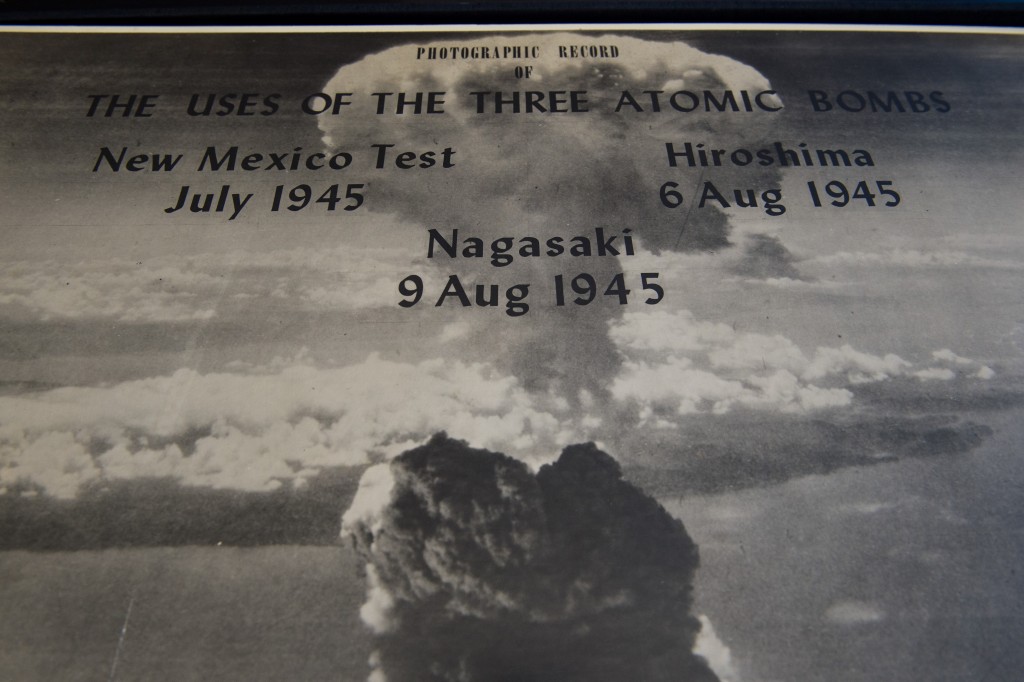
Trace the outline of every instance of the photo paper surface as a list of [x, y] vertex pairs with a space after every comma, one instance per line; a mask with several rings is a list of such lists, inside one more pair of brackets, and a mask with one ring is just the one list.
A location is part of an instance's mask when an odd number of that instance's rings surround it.
[[278, 30], [5, 30], [0, 47], [0, 605], [0, 678], [16, 680], [194, 680], [831, 682], [1013, 680], [1021, 668], [1024, 444], [1024, 202], [1022, 196], [1024, 57], [1020, 32], [796, 27], [593, 26]]

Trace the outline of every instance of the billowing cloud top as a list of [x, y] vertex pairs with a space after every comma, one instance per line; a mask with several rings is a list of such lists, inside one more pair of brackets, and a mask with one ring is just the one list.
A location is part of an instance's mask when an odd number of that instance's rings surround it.
[[[453, 168], [395, 169], [375, 171], [367, 196], [387, 195], [386, 208], [431, 227], [462, 227], [492, 234], [518, 226], [563, 231], [603, 224], [634, 228], [650, 248], [711, 249], [726, 244], [725, 216], [710, 208], [692, 216], [683, 231], [684, 211], [667, 210], [658, 199], [659, 187], [669, 178], [692, 184], [699, 177], [696, 169], [668, 168], [665, 143], [725, 139], [740, 147], [763, 140], [772, 117], [764, 112], [706, 112], [702, 104], [691, 112], [677, 111], [666, 101], [672, 93], [713, 91], [719, 99], [724, 91], [759, 93], [772, 87], [758, 71], [728, 57], [708, 54], [680, 42], [658, 42], [621, 36], [592, 38], [596, 44], [617, 46], [621, 58], [575, 60], [558, 58], [558, 46], [579, 43], [579, 35], [554, 33], [516, 36], [516, 45], [538, 46], [538, 58], [521, 62], [499, 59], [432, 61], [417, 58], [411, 46], [396, 47], [341, 68], [325, 87], [326, 92], [354, 92], [353, 104], [336, 116], [322, 116], [319, 121], [328, 146], [365, 155], [367, 170], [376, 157], [369, 144], [392, 144], [391, 153], [438, 151], [450, 146], [455, 151]], [[513, 91], [586, 91], [586, 112], [566, 113], [493, 113], [493, 95], [481, 95], [485, 110], [479, 114], [476, 92], [500, 92], [507, 99]], [[370, 92], [411, 93], [428, 91], [444, 92], [444, 114], [395, 114], [393, 107], [379, 116]], [[459, 43], [464, 47], [495, 49], [492, 37]], [[516, 79], [513, 68], [526, 63], [534, 69], [530, 79]], [[662, 91], [661, 112], [652, 112], [651, 96], [643, 91]], [[624, 90], [636, 99], [637, 105], [618, 106]], [[725, 183], [733, 172], [723, 167], [715, 173]], [[782, 106], [775, 95], [767, 95], [773, 106]], [[425, 48], [449, 46], [438, 42]]]
[[697, 550], [682, 524], [656, 502], [625, 481], [616, 462], [592, 444], [569, 446], [556, 461], [533, 474], [523, 463], [498, 453], [473, 449], [440, 434], [425, 445], [401, 454], [389, 464], [389, 477], [368, 471], [362, 486], [380, 490], [385, 503], [375, 514], [346, 514], [345, 530], [368, 565], [369, 598], [360, 613], [377, 635], [371, 680], [410, 681], [424, 679], [467, 682], [502, 679], [627, 682], [632, 680], [706, 682], [718, 680], [702, 659], [691, 654], [700, 624], [692, 614], [692, 578], [698, 562]]

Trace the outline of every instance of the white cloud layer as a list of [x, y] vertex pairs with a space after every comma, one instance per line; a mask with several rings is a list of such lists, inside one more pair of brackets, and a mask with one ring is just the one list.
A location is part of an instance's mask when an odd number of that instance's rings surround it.
[[215, 312], [197, 298], [202, 294], [210, 295], [222, 289], [225, 281], [221, 277], [171, 264], [152, 264], [148, 267], [122, 260], [103, 260], [65, 266], [52, 261], [6, 263], [0, 273], [0, 312], [25, 316], [42, 320], [102, 318], [133, 322], [142, 321], [166, 322], [209, 319]]
[[916, 268], [951, 267], [974, 267], [1021, 270], [1024, 266], [1018, 261], [992, 259], [960, 251], [927, 251], [907, 249], [894, 249], [881, 252], [839, 252], [814, 258], [807, 262], [830, 266], [842, 265], [851, 266], [882, 266]]
[[418, 267], [420, 253], [396, 248], [350, 247], [320, 250], [301, 248], [263, 252], [241, 252], [160, 258], [137, 262], [117, 258], [65, 264], [49, 261], [0, 263], [0, 316], [37, 321], [102, 319], [126, 322], [182, 322], [214, 318], [225, 302], [237, 305], [249, 299], [276, 299], [297, 308], [317, 310], [352, 310], [393, 306], [401, 299], [396, 286], [406, 274], [420, 274], [432, 291], [439, 288], [432, 267]]
[[995, 375], [991, 369], [946, 349], [934, 352], [932, 360], [953, 365], [957, 370], [944, 366], [919, 367], [895, 354], [877, 355], [859, 351], [847, 344], [837, 347], [819, 347], [810, 355], [785, 336], [735, 332], [730, 326], [696, 319], [690, 311], [629, 312], [611, 326], [610, 335], [625, 360], [610, 389], [617, 400], [638, 404], [642, 422], [659, 426], [671, 426], [675, 415], [702, 413], [724, 414], [737, 407], [793, 413], [805, 413], [852, 404], [852, 386], [900, 377], [913, 377], [922, 381], [948, 381], [962, 375], [985, 379]]
[[740, 677], [733, 662], [730, 649], [720, 639], [707, 616], [702, 613], [699, 617], [701, 629], [694, 646], [694, 653], [705, 659], [712, 670], [717, 676], [721, 682], [740, 682]]
[[361, 364], [325, 369], [301, 362], [256, 373], [199, 373], [185, 368], [172, 374], [101, 387], [73, 387], [0, 398], [0, 487], [32, 482], [58, 498], [74, 498], [82, 484], [102, 479], [172, 477], [188, 485], [267, 491], [316, 473], [321, 467], [365, 464], [373, 457], [390, 457], [420, 442], [441, 429], [480, 447], [498, 449], [531, 462], [551, 457], [566, 444], [581, 439], [562, 411], [565, 403], [527, 393], [515, 378], [500, 374], [488, 365], [439, 360], [411, 364], [388, 361], [374, 355]]
[[875, 605], [861, 601], [851, 600], [837, 602], [830, 606], [825, 613], [825, 618], [832, 623], [843, 626], [853, 626], [869, 624], [879, 622], [885, 619], [886, 615], [884, 611]]

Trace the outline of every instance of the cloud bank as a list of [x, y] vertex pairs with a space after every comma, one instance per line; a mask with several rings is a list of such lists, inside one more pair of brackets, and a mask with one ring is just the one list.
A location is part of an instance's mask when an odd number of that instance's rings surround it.
[[[952, 384], [954, 393], [980, 407], [1018, 404], [1021, 398], [998, 387], [980, 389], [997, 375], [991, 368], [944, 348], [920, 364], [892, 354], [878, 356], [845, 345], [806, 352], [784, 336], [737, 332], [727, 325], [698, 319], [691, 312], [631, 312], [611, 324], [606, 335], [618, 355], [618, 368], [602, 400], [583, 391], [574, 405], [562, 392], [533, 386], [493, 364], [450, 359], [396, 362], [372, 355], [360, 364], [322, 366], [301, 354], [260, 367], [230, 362], [223, 371], [202, 373], [186, 368], [168, 375], [92, 387], [67, 387], [0, 397], [0, 489], [13, 493], [37, 490], [60, 499], [75, 498], [84, 484], [164, 477], [188, 486], [264, 491], [300, 485], [327, 467], [365, 465], [393, 455], [444, 429], [480, 447], [499, 448], [535, 466], [569, 442], [595, 438], [615, 445], [615, 452], [640, 452], [656, 460], [664, 450], [703, 452], [702, 458], [676, 457], [671, 467], [693, 474], [686, 486], [715, 487], [730, 470], [732, 484], [765, 480], [903, 454], [962, 450], [977, 442], [983, 430], [959, 431], [934, 401], [950, 392], [928, 390], [930, 384]], [[769, 417], [798, 442], [779, 440], [769, 473], [742, 439], [756, 437], [760, 451], [770, 443], [758, 423]], [[457, 323], [439, 330], [442, 339], [461, 342], [469, 332]], [[898, 415], [915, 405], [933, 418]], [[891, 413], [887, 420], [870, 414], [878, 406]], [[903, 429], [916, 434], [916, 440], [896, 438]], [[715, 435], [716, 425], [729, 423], [728, 432]], [[702, 426], [692, 420], [702, 417], [714, 418]], [[813, 448], [825, 449], [814, 461]]]
[[37, 487], [57, 498], [73, 498], [84, 484], [97, 481], [169, 476], [185, 485], [267, 492], [288, 483], [295, 485], [325, 467], [366, 464], [376, 458], [389, 457], [445, 428], [482, 447], [502, 447], [524, 460], [538, 461], [580, 435], [562, 400], [526, 392], [518, 381], [486, 365], [440, 360], [411, 363], [390, 362], [372, 354], [364, 363], [336, 368], [317, 367], [299, 360], [247, 373], [200, 373], [185, 368], [170, 375], [95, 387], [70, 387], [0, 398], [0, 484], [5, 491]]
[[813, 263], [829, 266], [878, 266], [916, 268], [943, 268], [966, 267], [989, 268], [1011, 270], [1021, 270], [1024, 266], [1018, 261], [993, 259], [961, 251], [942, 250], [938, 251], [928, 251], [908, 249], [894, 249], [881, 252], [844, 251], [812, 258]]
[[894, 354], [876, 355], [861, 351], [846, 343], [838, 347], [819, 347], [810, 355], [785, 336], [735, 331], [730, 325], [697, 319], [691, 312], [628, 312], [610, 327], [610, 337], [625, 359], [610, 389], [615, 399], [638, 406], [641, 425], [675, 426], [679, 416], [700, 413], [723, 414], [738, 408], [800, 414], [852, 405], [856, 386], [909, 376], [921, 381], [948, 381], [965, 376], [990, 380], [995, 374], [991, 368], [944, 349], [934, 352], [931, 361], [940, 364], [921, 367]]
[[[264, 252], [242, 252], [161, 257], [138, 262], [121, 259], [105, 259], [70, 263], [21, 261], [5, 263], [0, 271], [0, 317], [17, 321], [106, 320], [129, 323], [173, 323], [211, 320], [224, 311], [247, 306], [250, 300], [272, 301], [296, 309], [316, 312], [394, 307], [400, 298], [395, 286], [405, 272], [423, 256], [417, 251], [398, 248], [348, 246], [324, 249], [299, 248]], [[436, 285], [430, 272], [424, 273], [429, 285]]]

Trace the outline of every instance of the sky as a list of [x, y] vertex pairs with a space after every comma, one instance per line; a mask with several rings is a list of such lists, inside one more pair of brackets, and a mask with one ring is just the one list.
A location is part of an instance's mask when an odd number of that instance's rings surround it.
[[[452, 437], [540, 467], [572, 443], [595, 441], [642, 488], [695, 517], [698, 545], [723, 521], [684, 501], [696, 499], [763, 520], [764, 505], [810, 480], [847, 491], [844, 476], [880, 476], [912, 467], [914, 481], [945, 481], [951, 460], [971, 471], [978, 452], [996, 453], [976, 467], [986, 471], [1021, 442], [1012, 425], [1023, 404], [1024, 246], [1017, 172], [1023, 160], [1019, 36], [677, 31], [645, 35], [521, 35], [515, 43], [541, 46], [531, 79], [516, 79], [511, 60], [440, 62], [414, 58], [430, 35], [6, 35], [0, 47], [0, 183], [5, 197], [0, 222], [0, 490], [4, 496], [71, 503], [95, 485], [166, 479], [184, 487], [255, 493], [300, 491], [325, 470], [379, 464], [445, 430]], [[597, 228], [634, 239], [635, 255], [517, 258], [498, 268], [486, 258], [428, 256], [428, 230], [480, 240], [593, 236]], [[866, 149], [871, 167], [670, 167], [665, 143], [732, 149]], [[622, 91], [775, 90], [782, 109], [774, 112], [613, 111]], [[350, 153], [354, 161], [342, 171], [196, 172], [209, 146], [255, 153]], [[586, 90], [590, 111], [576, 114], [476, 114], [469, 91]], [[810, 91], [938, 94], [948, 112], [814, 112]], [[314, 203], [299, 212], [269, 211], [275, 185], [364, 184], [365, 204], [350, 212]], [[529, 312], [515, 317], [499, 306], [434, 305], [453, 273], [469, 284], [530, 285]], [[191, 117], [184, 113], [192, 94], [279, 95], [273, 115]], [[899, 206], [812, 206], [807, 184], [836, 181], [898, 191]], [[626, 305], [601, 293], [592, 305], [554, 306], [554, 279], [588, 271], [604, 288], [618, 276], [631, 290]], [[372, 92], [446, 91], [444, 115], [376, 115]], [[707, 181], [720, 189], [780, 190], [785, 211], [694, 205]], [[255, 195], [238, 214], [169, 212], [183, 188]], [[150, 117], [88, 117], [89, 96], [114, 92], [159, 95]], [[174, 172], [92, 170], [104, 149], [184, 157]], [[455, 150], [453, 168], [376, 168], [374, 144], [394, 144], [393, 153]], [[821, 609], [832, 624], [854, 626], [882, 621], [877, 599], [839, 596]], [[315, 92], [352, 92], [352, 101], [336, 117], [303, 114], [297, 104]], [[557, 47], [582, 40], [619, 47], [619, 60], [558, 60]], [[406, 309], [398, 283], [411, 274], [423, 279], [423, 301]], [[453, 33], [443, 44], [491, 46], [508, 38]], [[896, 541], [891, 527], [877, 525], [859, 553]], [[958, 535], [921, 514], [906, 522], [950, 540]], [[669, 181], [685, 196], [683, 208], [663, 207], [658, 191]], [[849, 513], [877, 518], [901, 503], [896, 489], [874, 508]], [[656, 273], [663, 300], [644, 304], [643, 274]], [[708, 602], [717, 633], [741, 638], [735, 612], [723, 625]], [[921, 504], [941, 504], [949, 491], [922, 483]], [[818, 518], [832, 500], [810, 494], [808, 515]], [[979, 490], [956, 500], [969, 509], [986, 493]], [[834, 555], [822, 563], [830, 576], [840, 569]], [[780, 528], [778, 515], [758, 529]]]

